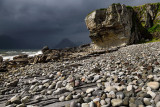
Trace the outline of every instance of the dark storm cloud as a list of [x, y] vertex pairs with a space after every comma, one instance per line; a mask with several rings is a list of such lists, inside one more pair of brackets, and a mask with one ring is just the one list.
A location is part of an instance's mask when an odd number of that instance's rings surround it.
[[83, 41], [87, 42], [89, 41], [88, 34], [84, 21], [85, 16], [92, 11], [98, 8], [105, 8], [109, 6], [110, 4], [115, 3], [120, 3], [133, 6], [137, 5], [141, 5], [145, 3], [156, 2], [160, 1], [158, 0], [105, 0], [0, 0], [0, 34], [3, 34], [8, 35], [14, 38], [18, 38], [20, 40], [25, 40], [26, 42], [27, 43], [38, 46], [46, 45], [50, 45], [50, 46], [54, 45], [63, 38], [70, 38], [71, 40], [78, 41]]

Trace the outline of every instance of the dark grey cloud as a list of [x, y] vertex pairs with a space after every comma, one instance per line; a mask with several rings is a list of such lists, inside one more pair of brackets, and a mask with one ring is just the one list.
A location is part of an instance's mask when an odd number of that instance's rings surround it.
[[90, 40], [87, 34], [89, 34], [86, 28], [84, 21], [85, 16], [92, 11], [99, 8], [105, 8], [112, 4], [113, 3], [120, 3], [133, 6], [140, 5], [147, 3], [153, 2], [157, 2], [160, 0], [106, 0], [0, 0], [0, 35], [4, 34], [9, 36], [13, 38], [18, 41], [25, 41], [26, 43], [36, 47], [40, 47], [44, 45], [54, 46], [56, 44], [62, 39], [64, 38], [68, 38], [73, 41], [86, 43], [91, 41]]

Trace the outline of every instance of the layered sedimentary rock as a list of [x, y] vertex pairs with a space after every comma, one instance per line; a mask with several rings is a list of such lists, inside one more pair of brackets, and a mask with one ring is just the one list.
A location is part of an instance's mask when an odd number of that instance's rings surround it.
[[[145, 8], [146, 8], [145, 12], [143, 14], [139, 14], [141, 13], [138, 9], [141, 7], [132, 7], [119, 4], [112, 4], [112, 5], [105, 9], [99, 9], [92, 12], [85, 18], [86, 25], [90, 33], [90, 37], [93, 42], [95, 47], [105, 48], [109, 49], [107, 48], [119, 47], [131, 44], [140, 42], [142, 40], [147, 39], [151, 39], [152, 37], [148, 31], [148, 28], [150, 28], [154, 25], [153, 20], [155, 20], [158, 16], [159, 18], [158, 13], [159, 5], [155, 4], [147, 4]], [[141, 24], [145, 23], [145, 26]]]

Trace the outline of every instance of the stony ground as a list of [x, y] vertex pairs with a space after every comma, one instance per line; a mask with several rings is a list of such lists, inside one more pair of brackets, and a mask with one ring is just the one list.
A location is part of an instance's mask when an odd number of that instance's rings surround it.
[[160, 107], [160, 42], [155, 42], [157, 43], [152, 43], [136, 45], [133, 45], [121, 48], [118, 50], [110, 53], [106, 53], [99, 55], [95, 55], [79, 60], [72, 60], [60, 62], [38, 63], [40, 64], [31, 65], [12, 71], [6, 75], [7, 79], [3, 80], [0, 85], [0, 107], [6, 106], [9, 107], [43, 107], [41, 106], [50, 107], [109, 107], [115, 106], [128, 107]]

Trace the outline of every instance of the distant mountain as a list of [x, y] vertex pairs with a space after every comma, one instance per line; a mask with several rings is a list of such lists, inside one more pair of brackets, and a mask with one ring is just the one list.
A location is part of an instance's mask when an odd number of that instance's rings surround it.
[[76, 44], [70, 40], [66, 38], [62, 39], [54, 48], [59, 49], [70, 47], [74, 47], [78, 45]]

